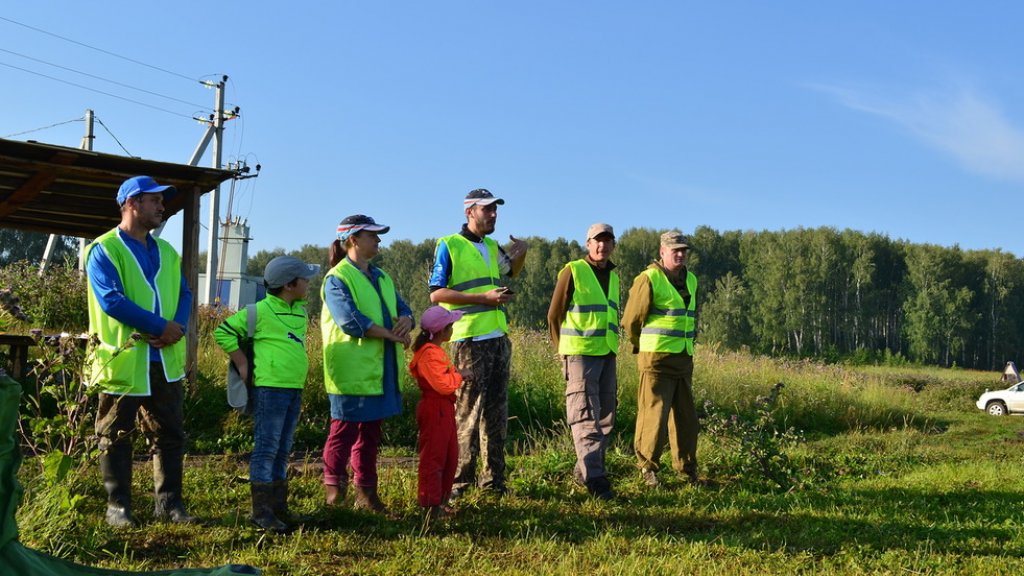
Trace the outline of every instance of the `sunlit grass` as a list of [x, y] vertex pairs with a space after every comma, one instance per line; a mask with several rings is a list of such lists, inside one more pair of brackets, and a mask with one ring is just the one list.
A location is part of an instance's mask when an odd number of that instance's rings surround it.
[[[666, 473], [662, 487], [651, 491], [641, 484], [631, 451], [637, 381], [635, 359], [623, 349], [619, 357], [620, 411], [607, 463], [619, 498], [611, 502], [595, 501], [571, 480], [575, 458], [564, 419], [564, 382], [553, 349], [542, 333], [513, 333], [514, 356], [510, 403], [512, 443], [508, 498], [472, 491], [460, 503], [457, 517], [424, 530], [422, 512], [416, 505], [414, 389], [407, 381], [406, 413], [385, 423], [387, 443], [381, 474], [381, 496], [398, 517], [393, 521], [347, 509], [324, 509], [316, 453], [322, 443], [327, 419], [321, 376], [311, 369], [303, 416], [304, 453], [292, 472], [293, 507], [313, 520], [292, 535], [268, 536], [248, 525], [249, 498], [244, 457], [217, 455], [217, 438], [233, 438], [224, 445], [244, 454], [249, 422], [225, 411], [219, 380], [226, 359], [217, 350], [205, 350], [199, 362], [204, 376], [192, 391], [192, 409], [207, 411], [189, 416], [198, 448], [188, 460], [185, 495], [208, 523], [201, 528], [151, 524], [152, 490], [149, 467], [140, 461], [135, 477], [136, 506], [143, 528], [117, 532], [102, 524], [103, 490], [95, 469], [74, 481], [75, 490], [88, 495], [78, 515], [62, 516], [29, 477], [26, 504], [19, 513], [22, 542], [54, 554], [110, 568], [149, 569], [245, 562], [265, 569], [265, 574], [893, 574], [1019, 574], [1024, 568], [1024, 417], [990, 418], [972, 405], [979, 391], [998, 386], [998, 373], [912, 368], [861, 368], [782, 360], [697, 348], [695, 396], [742, 414], [777, 381], [785, 384], [778, 418], [803, 431], [807, 440], [790, 453], [805, 468], [809, 483], [792, 491], [774, 491], [728, 474], [729, 445], [705, 433], [699, 443], [702, 473], [718, 482], [714, 488], [695, 488]], [[319, 340], [311, 329], [310, 352], [319, 355]]]

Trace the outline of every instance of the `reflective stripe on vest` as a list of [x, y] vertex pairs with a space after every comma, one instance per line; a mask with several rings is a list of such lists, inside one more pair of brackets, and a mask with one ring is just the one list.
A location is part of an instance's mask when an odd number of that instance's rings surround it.
[[652, 289], [652, 303], [640, 333], [639, 348], [641, 352], [665, 352], [676, 353], [684, 351], [693, 355], [693, 339], [695, 335], [695, 316], [697, 285], [697, 280], [695, 275], [687, 271], [686, 281], [691, 303], [687, 306], [679, 292], [671, 283], [661, 268], [653, 267], [643, 271], [650, 281]]
[[[403, 348], [394, 343], [378, 338], [361, 338], [350, 336], [343, 331], [332, 316], [328, 306], [324, 306], [321, 315], [321, 327], [323, 339], [324, 381], [326, 391], [332, 394], [362, 396], [379, 396], [383, 394], [384, 361], [385, 345], [394, 346], [398, 366], [404, 366]], [[392, 279], [383, 271], [379, 279], [380, 295], [362, 271], [345, 258], [327, 273], [340, 279], [350, 291], [356, 309], [376, 325], [385, 326], [382, 308], [381, 295], [391, 318], [397, 318], [397, 294]], [[326, 298], [326, 281], [321, 290], [322, 298]]]
[[[485, 237], [483, 241], [489, 255], [489, 262], [485, 262], [478, 248], [461, 234], [454, 234], [441, 238], [438, 242], [445, 242], [452, 262], [447, 288], [468, 293], [483, 293], [498, 288], [500, 280], [498, 244], [493, 240]], [[503, 332], [507, 332], [507, 321], [504, 308], [478, 304], [455, 305], [442, 302], [443, 307], [450, 310], [458, 309], [464, 313], [463, 317], [453, 325], [452, 340], [460, 340], [493, 332], [499, 329]]]
[[[100, 341], [93, 352], [90, 365], [90, 382], [102, 386], [102, 392], [121, 395], [147, 396], [151, 394], [150, 374], [150, 347], [145, 337], [126, 347], [133, 333], [140, 332], [137, 328], [124, 324], [105, 313], [90, 287], [87, 291], [90, 333], [96, 333]], [[173, 320], [179, 301], [181, 282], [181, 270], [180, 257], [170, 244], [159, 238], [153, 238], [159, 249], [159, 268], [154, 279], [154, 285], [150, 285], [143, 272], [143, 268], [115, 228], [97, 238], [87, 249], [86, 258], [94, 247], [100, 244], [116, 270], [126, 297], [142, 309], [155, 313], [159, 302], [160, 316], [168, 321]], [[176, 343], [159, 349], [165, 377], [168, 382], [180, 380], [185, 374], [186, 342], [184, 337]]]
[[560, 329], [559, 354], [566, 355], [576, 355], [599, 356], [618, 351], [618, 315], [617, 304], [619, 296], [619, 280], [616, 272], [610, 271], [608, 294], [604, 292], [591, 266], [586, 260], [581, 259], [570, 262], [565, 266], [572, 274], [574, 290], [571, 304], [567, 310]]

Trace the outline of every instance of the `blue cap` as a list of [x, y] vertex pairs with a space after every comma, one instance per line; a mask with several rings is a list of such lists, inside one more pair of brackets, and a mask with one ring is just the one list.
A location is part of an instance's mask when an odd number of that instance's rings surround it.
[[143, 193], [163, 193], [165, 201], [169, 200], [177, 194], [176, 187], [169, 185], [158, 185], [156, 181], [151, 177], [147, 176], [135, 176], [124, 181], [119, 190], [117, 196], [117, 201], [120, 206], [123, 206], [127, 199]]

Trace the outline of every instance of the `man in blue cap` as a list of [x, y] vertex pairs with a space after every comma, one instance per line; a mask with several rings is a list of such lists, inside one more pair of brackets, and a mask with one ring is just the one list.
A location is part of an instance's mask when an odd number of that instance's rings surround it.
[[136, 526], [131, 510], [132, 434], [136, 427], [136, 417], [141, 409], [142, 427], [152, 445], [155, 492], [155, 517], [178, 523], [197, 520], [186, 512], [182, 496], [183, 455], [185, 442], [182, 381], [185, 375], [185, 334], [193, 299], [181, 270], [181, 258], [169, 243], [149, 233], [163, 223], [164, 201], [177, 194], [173, 186], [160, 185], [150, 176], [135, 176], [123, 182], [117, 195], [122, 217], [119, 225], [96, 239], [87, 249], [89, 331], [100, 339], [91, 358], [90, 383], [100, 387], [96, 429], [99, 439], [101, 472], [108, 497], [106, 520], [111, 526]]

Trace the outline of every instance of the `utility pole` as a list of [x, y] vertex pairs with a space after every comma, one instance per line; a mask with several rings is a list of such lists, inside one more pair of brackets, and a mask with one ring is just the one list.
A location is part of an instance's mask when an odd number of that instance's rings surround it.
[[[215, 109], [208, 122], [207, 129], [192, 155], [188, 165], [197, 166], [211, 140], [214, 141], [213, 159], [212, 166], [217, 169], [221, 169], [224, 122], [229, 118], [224, 109], [224, 90], [228, 76], [224, 75], [219, 83], [204, 81], [204, 85], [215, 88]], [[218, 253], [217, 244], [219, 225], [219, 199], [220, 185], [212, 191], [210, 198], [210, 208], [208, 222], [208, 246], [206, 275], [207, 281], [206, 292], [208, 304], [213, 304], [217, 302], [217, 280], [216, 273], [218, 266]], [[229, 113], [231, 118], [237, 117], [238, 111], [237, 107]]]
[[[84, 118], [86, 127], [85, 133], [80, 144], [80, 149], [91, 151], [93, 148], [94, 135], [93, 131], [94, 125], [94, 112], [90, 109], [86, 109]], [[52, 258], [52, 255], [58, 235], [51, 234], [48, 239], [40, 265], [39, 274], [40, 276], [44, 275], [46, 269]], [[78, 270], [83, 271], [85, 267], [84, 257], [86, 242], [84, 238], [79, 238], [79, 247]]]

